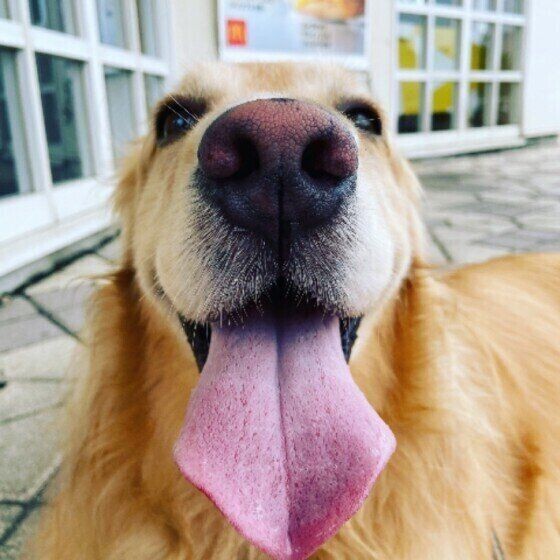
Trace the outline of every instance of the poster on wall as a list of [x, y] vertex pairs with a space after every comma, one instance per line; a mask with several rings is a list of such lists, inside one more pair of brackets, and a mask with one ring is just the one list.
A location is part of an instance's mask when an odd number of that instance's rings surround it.
[[323, 58], [340, 62], [357, 69], [366, 69], [368, 65], [369, 26], [368, 0], [219, 0], [219, 16], [220, 55], [223, 60], [238, 62], [245, 61], [299, 60]]

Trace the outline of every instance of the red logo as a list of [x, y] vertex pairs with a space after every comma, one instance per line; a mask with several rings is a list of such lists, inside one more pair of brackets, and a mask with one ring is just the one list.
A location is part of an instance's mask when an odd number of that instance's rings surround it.
[[247, 46], [247, 28], [245, 20], [238, 20], [229, 19], [227, 22], [227, 42], [229, 46]]

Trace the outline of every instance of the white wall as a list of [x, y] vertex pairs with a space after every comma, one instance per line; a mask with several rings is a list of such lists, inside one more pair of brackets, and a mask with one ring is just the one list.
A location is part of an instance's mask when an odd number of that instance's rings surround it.
[[171, 46], [172, 75], [171, 83], [174, 78], [179, 80], [184, 72], [198, 62], [208, 60], [214, 60], [218, 58], [217, 41], [217, 31], [216, 0], [171, 0], [170, 22], [172, 35]]
[[523, 107], [523, 132], [525, 136], [534, 136], [550, 134], [557, 134], [560, 130], [560, 0], [534, 0], [528, 3], [529, 8], [525, 54], [526, 68]]

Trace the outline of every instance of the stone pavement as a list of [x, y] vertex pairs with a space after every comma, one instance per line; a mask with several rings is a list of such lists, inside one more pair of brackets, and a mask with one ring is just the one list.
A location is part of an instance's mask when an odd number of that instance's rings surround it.
[[[5, 299], [0, 307], [0, 560], [15, 560], [28, 534], [32, 530], [43, 499], [43, 491], [58, 466], [56, 417], [68, 386], [64, 379], [83, 319], [84, 301], [91, 292], [96, 281], [86, 278], [107, 272], [118, 257], [118, 239], [15, 295]], [[426, 188], [425, 212], [432, 241], [432, 256], [438, 263], [446, 265], [478, 261], [511, 252], [560, 250], [560, 146], [555, 143], [520, 150], [484, 155], [417, 162], [415, 166]]]

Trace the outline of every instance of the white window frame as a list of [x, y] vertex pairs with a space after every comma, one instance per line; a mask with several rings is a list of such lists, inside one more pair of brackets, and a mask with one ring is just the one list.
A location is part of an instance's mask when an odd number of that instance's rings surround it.
[[[393, 21], [395, 32], [392, 66], [394, 70], [392, 89], [392, 100], [390, 115], [394, 133], [398, 135], [399, 145], [410, 157], [444, 155], [477, 149], [519, 145], [524, 143], [522, 136], [523, 79], [525, 64], [526, 18], [531, 0], [525, 0], [525, 14], [510, 14], [503, 11], [505, 0], [497, 0], [496, 11], [489, 12], [474, 10], [474, 0], [463, 0], [463, 6], [449, 6], [436, 4], [434, 0], [427, 0], [426, 4], [411, 4], [401, 0], [394, 0]], [[496, 125], [474, 128], [468, 127], [468, 99], [470, 82], [491, 82], [491, 123], [497, 122], [499, 99], [499, 83], [510, 82], [519, 83], [519, 101], [520, 123], [512, 125]], [[401, 13], [427, 16], [426, 41], [426, 68], [421, 70], [407, 70], [399, 68], [398, 36], [399, 18]], [[440, 71], [432, 69], [435, 23], [438, 17], [458, 19], [460, 23], [460, 39], [459, 68], [454, 71]], [[424, 83], [424, 110], [421, 132], [398, 134], [399, 90], [400, 83], [407, 81]], [[457, 83], [457, 127], [448, 131], [431, 131], [433, 83], [450, 81]], [[478, 72], [470, 70], [470, 41], [473, 22], [488, 22], [494, 24], [493, 66], [491, 70]], [[518, 71], [499, 71], [501, 53], [502, 29], [504, 25], [514, 25], [522, 28], [521, 65]]]
[[[123, 0], [124, 19], [129, 45], [125, 50], [100, 43], [96, 0], [74, 0], [77, 36], [31, 25], [28, 0], [9, 0], [10, 19], [0, 19], [0, 46], [15, 50], [20, 94], [22, 98], [24, 135], [27, 143], [32, 191], [0, 199], [0, 276], [10, 273], [49, 253], [108, 226], [111, 219], [106, 205], [111, 192], [116, 164], [113, 153], [103, 66], [112, 66], [132, 72], [133, 110], [136, 117], [135, 132], [139, 135], [145, 133], [148, 123], [143, 74], [159, 75], [168, 88], [170, 76], [170, 38], [169, 0], [158, 0], [158, 21], [154, 21], [160, 56], [154, 57], [142, 53], [136, 0]], [[89, 135], [87, 139], [91, 165], [91, 176], [53, 185], [35, 56], [36, 52], [59, 56], [83, 63], [83, 85], [86, 101], [86, 115]]]

